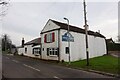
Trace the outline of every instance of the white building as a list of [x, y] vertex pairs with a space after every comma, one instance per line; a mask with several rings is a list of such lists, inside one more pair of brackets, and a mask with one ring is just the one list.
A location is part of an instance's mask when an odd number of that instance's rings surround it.
[[[70, 40], [70, 61], [75, 61], [79, 60], [86, 59], [86, 49], [85, 34], [85, 30], [77, 27], [73, 26], [70, 25], [70, 34], [67, 33], [68, 25], [64, 23], [59, 22], [54, 20], [49, 19], [48, 21], [41, 32], [41, 39], [39, 38], [33, 40], [24, 44], [24, 46], [20, 48], [18, 48], [18, 54], [22, 54], [26, 56], [35, 57], [42, 58], [40, 59], [52, 60], [65, 61], [69, 61], [69, 55], [67, 51], [68, 47], [68, 37]], [[91, 58], [101, 56], [105, 54], [106, 54], [106, 42], [105, 37], [101, 34], [97, 32], [89, 31], [88, 32], [88, 39], [89, 53], [89, 57]], [[23, 45], [24, 41], [24, 39], [22, 42]], [[36, 44], [38, 45], [35, 45]]]
[[[69, 55], [67, 52], [68, 44], [68, 40], [67, 39], [69, 34], [70, 44], [70, 61], [75, 61], [79, 60], [86, 59], [86, 49], [85, 34], [85, 30], [77, 27], [73, 26], [70, 25], [70, 34], [67, 33], [68, 26], [66, 25], [68, 24], [63, 23], [53, 20], [49, 19], [45, 26], [41, 32], [41, 53], [42, 59], [52, 60], [56, 60], [63, 61], [61, 60], [68, 61], [69, 61], [68, 57]], [[105, 53], [106, 55], [106, 42], [105, 37], [101, 34], [97, 32], [89, 31], [88, 32], [88, 37], [89, 53], [89, 57], [91, 58], [104, 55]]]
[[22, 46], [18, 48], [18, 54], [21, 55], [32, 57], [40, 58], [41, 56], [41, 50], [40, 46], [41, 38], [37, 38], [35, 39], [30, 41], [26, 43], [25, 44], [23, 39], [22, 42]]

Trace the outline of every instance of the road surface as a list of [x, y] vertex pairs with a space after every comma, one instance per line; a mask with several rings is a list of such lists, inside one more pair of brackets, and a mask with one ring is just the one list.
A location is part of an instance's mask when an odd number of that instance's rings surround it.
[[34, 59], [26, 57], [18, 56], [7, 55], [3, 55], [2, 60], [3, 58], [3, 66], [2, 64], [3, 73], [2, 73], [5, 78], [55, 78], [59, 80], [63, 80], [63, 78], [112, 78], [109, 76], [107, 76], [95, 73], [83, 71], [81, 70], [73, 69], [57, 65], [48, 63], [44, 61]]

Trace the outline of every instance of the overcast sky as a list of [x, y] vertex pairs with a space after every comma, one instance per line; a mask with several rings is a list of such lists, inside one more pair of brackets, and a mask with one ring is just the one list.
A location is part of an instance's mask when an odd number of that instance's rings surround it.
[[[63, 17], [67, 17], [70, 21], [70, 24], [73, 25], [83, 28], [84, 23], [83, 14], [83, 3], [77, 0], [77, 2], [73, 2], [73, 0], [64, 2], [55, 2], [55, 0], [54, 0], [51, 2], [45, 0], [45, 2], [40, 2], [36, 0], [33, 2], [30, 0], [30, 2], [29, 2], [25, 0], [27, 2], [13, 2], [11, 1], [9, 8], [7, 11], [7, 15], [3, 17], [2, 28], [2, 34], [5, 33], [7, 33], [10, 37], [12, 40], [13, 44], [16, 44], [17, 46], [21, 44], [21, 40], [24, 36], [25, 40], [25, 42], [29, 41], [40, 36], [40, 33], [43, 28], [48, 20], [48, 19], [52, 19], [60, 21], [66, 23], [66, 22], [63, 18]], [[92, 2], [89, 1], [91, 0], [88, 0], [87, 5], [87, 17], [89, 26], [89, 30], [96, 31], [100, 30], [101, 34], [103, 34], [106, 38], [110, 38], [112, 37], [115, 41], [118, 35], [118, 4], [117, 0], [110, 0], [110, 2], [109, 2], [106, 0], [108, 2], [100, 2], [98, 0]], [[97, 1], [99, 2], [95, 2]]]

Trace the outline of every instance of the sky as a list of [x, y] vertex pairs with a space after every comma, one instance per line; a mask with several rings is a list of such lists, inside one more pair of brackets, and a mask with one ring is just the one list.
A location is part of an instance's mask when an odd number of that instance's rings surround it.
[[[6, 34], [5, 33], [9, 35], [11, 40], [12, 40], [12, 43], [18, 46], [21, 45], [21, 41], [24, 36], [25, 42], [29, 41], [38, 37], [40, 37], [40, 33], [49, 19], [52, 19], [65, 23], [67, 22], [62, 18], [67, 17], [69, 20], [71, 25], [74, 25], [79, 27], [80, 28], [84, 28], [83, 25], [84, 25], [83, 6], [82, 0], [71, 0], [69, 1], [65, 0], [59, 1], [51, 0], [53, 1], [46, 0], [42, 1], [34, 0], [29, 0], [29, 2], [26, 0], [17, 0], [15, 1], [11, 0], [7, 12], [6, 10], [6, 15], [0, 19], [0, 25], [3, 27], [0, 27], [0, 31], [2, 34]], [[106, 2], [102, 0], [95, 0], [89, 1], [91, 0], [86, 0], [87, 4], [87, 17], [89, 28], [89, 30], [96, 31], [100, 30], [100, 33], [104, 35], [107, 38], [113, 38], [113, 40], [116, 40], [118, 35], [118, 0], [106, 0]]]

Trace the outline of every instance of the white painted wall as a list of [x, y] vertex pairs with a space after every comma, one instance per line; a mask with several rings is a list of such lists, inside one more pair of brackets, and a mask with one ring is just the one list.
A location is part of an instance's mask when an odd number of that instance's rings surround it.
[[[42, 47], [41, 52], [42, 50], [42, 59], [53, 60], [58, 60], [58, 56], [50, 56], [52, 55], [48, 56], [47, 55], [47, 48], [58, 48], [58, 30], [56, 30], [54, 31], [49, 32], [42, 34], [41, 35], [41, 41]], [[46, 25], [45, 26], [41, 32], [51, 31], [50, 30], [61, 28], [58, 26], [50, 20], [46, 23]], [[51, 33], [54, 32], [55, 34], [55, 42], [49, 43], [44, 43], [44, 35], [47, 34]], [[43, 49], [44, 47], [44, 51]]]
[[33, 48], [32, 45], [25, 45], [24, 48], [27, 48], [27, 52], [25, 53], [24, 51], [24, 55], [27, 56], [33, 57], [31, 56], [33, 56], [32, 53]]
[[[74, 61], [84, 59], [86, 55], [85, 54], [85, 40], [84, 42], [85, 37], [84, 34], [77, 33], [73, 32], [70, 31], [70, 35], [71, 33], [74, 38], [74, 42], [70, 42], [70, 51], [71, 61]], [[70, 55], [68, 54], [66, 54], [65, 51], [65, 47], [68, 47], [68, 42], [62, 41], [62, 35], [63, 35], [68, 31], [66, 30], [60, 30], [60, 36], [61, 34], [60, 39], [60, 50], [61, 52], [60, 53], [61, 57], [60, 55], [61, 59], [61, 60], [68, 61], [69, 60], [68, 56]]]
[[58, 26], [50, 20], [49, 20], [41, 32], [51, 31], [50, 30], [61, 28]]
[[91, 58], [104, 55], [105, 53], [106, 55], [106, 43], [104, 38], [97, 37], [91, 36], [88, 37], [89, 41], [88, 39], [89, 46], [89, 50], [90, 56], [89, 54], [90, 58]]
[[[48, 56], [47, 55], [47, 48], [58, 48], [58, 30], [53, 31], [49, 32], [42, 34], [41, 33], [41, 37], [42, 51], [42, 59], [53, 60], [58, 60], [58, 57], [56, 56], [50, 56], [52, 55]], [[54, 31], [55, 35], [55, 41], [51, 43], [44, 43], [44, 38], [45, 34], [53, 33]], [[43, 50], [44, 47], [44, 52]]]
[[16, 49], [18, 50], [18, 55], [20, 55], [24, 54], [24, 48], [20, 48]]
[[[39, 56], [35, 56], [33, 53], [33, 48], [40, 47], [42, 46], [39, 45], [32, 47], [32, 45], [26, 45], [22, 48], [18, 48], [18, 55], [22, 55], [22, 54], [26, 56], [32, 57], [41, 58], [40, 54]], [[27, 48], [27, 53], [25, 53], [25, 48]]]
[[[70, 32], [74, 38], [74, 42], [70, 42], [70, 53], [71, 58], [70, 60], [73, 61], [84, 59], [86, 59], [86, 46], [85, 48], [86, 44], [85, 39], [85, 34], [78, 33], [70, 31]], [[100, 37], [95, 37], [91, 35], [89, 35], [88, 38], [89, 52], [89, 57], [91, 58], [104, 55], [105, 53], [106, 55], [106, 46], [105, 39]], [[66, 54], [65, 51], [65, 47], [69, 46], [68, 45], [68, 42], [66, 42], [62, 41], [62, 35], [63, 35], [68, 31], [64, 30], [60, 30], [60, 36], [61, 34], [60, 39], [60, 52], [61, 50], [60, 54], [61, 60], [68, 61], [69, 61], [69, 57], [68, 59], [69, 55], [69, 54]]]
[[27, 48], [27, 53], [24, 52], [25, 57], [26, 56], [33, 57], [40, 58], [40, 54], [39, 56], [35, 56], [33, 53], [33, 48], [38, 47], [40, 47], [40, 45], [39, 45], [32, 47], [32, 45], [25, 45], [24, 48]]

